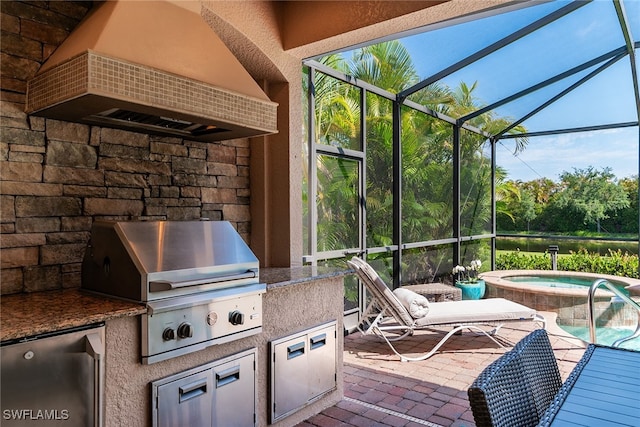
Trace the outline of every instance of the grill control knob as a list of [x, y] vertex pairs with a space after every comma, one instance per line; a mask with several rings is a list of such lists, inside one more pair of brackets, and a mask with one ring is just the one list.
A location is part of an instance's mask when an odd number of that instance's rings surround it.
[[177, 329], [177, 334], [179, 338], [189, 338], [193, 336], [193, 328], [191, 324], [187, 322], [184, 322], [179, 325]]
[[213, 326], [215, 325], [218, 319], [218, 314], [215, 312], [213, 311], [209, 313], [206, 320], [208, 325]]
[[167, 328], [163, 331], [162, 336], [163, 340], [166, 341], [174, 340], [175, 338], [175, 331], [171, 328]]
[[244, 324], [244, 314], [237, 310], [234, 311], [229, 313], [229, 322], [233, 325], [240, 325]]

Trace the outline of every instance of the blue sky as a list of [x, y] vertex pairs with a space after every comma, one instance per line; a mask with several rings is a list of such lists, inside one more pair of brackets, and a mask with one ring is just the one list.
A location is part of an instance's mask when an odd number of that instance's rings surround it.
[[[462, 81], [470, 85], [477, 80], [479, 85], [475, 93], [480, 104], [489, 104], [623, 45], [624, 41], [611, 2], [596, 1], [549, 25], [532, 36], [525, 37], [443, 80], [449, 87], [454, 88]], [[512, 141], [506, 140], [497, 148], [497, 164], [507, 169], [510, 179], [526, 181], [546, 177], [556, 181], [561, 173], [592, 166], [597, 169], [610, 168], [619, 179], [639, 174], [639, 134], [638, 127], [607, 130], [531, 138], [526, 149], [515, 158], [512, 154]], [[556, 103], [524, 122], [525, 127], [530, 131], [537, 131], [637, 121], [629, 59], [625, 57]], [[553, 2], [514, 12], [410, 37], [402, 40], [411, 55], [420, 76], [424, 78], [504, 36], [567, 2]], [[557, 83], [555, 87], [537, 92], [524, 101], [503, 106], [495, 113], [516, 119], [523, 116], [559, 91], [596, 68], [592, 67], [566, 82]], [[626, 0], [627, 10], [636, 40], [640, 31], [640, 0]], [[464, 31], [456, 31], [464, 26]]]
[[498, 144], [496, 151], [496, 160], [497, 164], [507, 170], [510, 179], [528, 181], [544, 177], [557, 181], [560, 174], [565, 171], [573, 172], [574, 168], [583, 169], [592, 166], [599, 170], [609, 166], [617, 178], [631, 177], [638, 174], [638, 128], [623, 128], [599, 131], [530, 138], [529, 146], [516, 157], [512, 155], [513, 151], [513, 140], [505, 140]]

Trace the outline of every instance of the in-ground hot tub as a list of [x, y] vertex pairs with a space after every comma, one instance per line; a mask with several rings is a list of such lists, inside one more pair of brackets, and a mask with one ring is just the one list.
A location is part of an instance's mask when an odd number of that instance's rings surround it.
[[[481, 277], [486, 281], [486, 297], [502, 297], [528, 306], [540, 311], [548, 311], [557, 313], [559, 324], [574, 326], [587, 326], [587, 296], [589, 287], [596, 279], [605, 279], [619, 288], [624, 289], [632, 286], [639, 290], [631, 290], [631, 296], [640, 302], [640, 280], [617, 276], [565, 271], [533, 270], [502, 270], [482, 273]], [[637, 313], [629, 305], [622, 302], [611, 302], [613, 294], [604, 288], [600, 288], [596, 293], [596, 317], [598, 326], [635, 326], [637, 322]]]

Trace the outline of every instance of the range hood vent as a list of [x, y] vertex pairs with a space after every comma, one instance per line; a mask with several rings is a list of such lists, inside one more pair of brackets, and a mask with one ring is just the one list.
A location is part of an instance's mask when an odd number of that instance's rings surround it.
[[213, 125], [203, 125], [182, 120], [172, 118], [139, 113], [120, 109], [112, 109], [99, 114], [90, 116], [86, 119], [108, 126], [139, 126], [140, 128], [147, 129], [152, 132], [162, 132], [172, 134], [186, 138], [195, 138], [217, 133], [230, 131]]
[[26, 113], [55, 119], [208, 142], [277, 133], [277, 104], [271, 101], [199, 14], [167, 1], [110, 1], [102, 4], [86, 18], [55, 52], [28, 84]]

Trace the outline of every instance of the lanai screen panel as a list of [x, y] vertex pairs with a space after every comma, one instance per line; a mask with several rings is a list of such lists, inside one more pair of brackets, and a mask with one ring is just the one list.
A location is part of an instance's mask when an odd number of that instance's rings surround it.
[[[593, 1], [563, 16], [440, 79], [434, 85], [450, 88], [454, 93], [460, 93], [463, 84], [472, 89], [470, 99], [476, 108], [487, 106], [524, 91], [525, 95], [501, 106], [493, 114], [518, 121], [540, 107], [562, 93], [588, 74], [583, 71], [566, 77], [550, 86], [534, 91], [534, 87], [597, 58], [587, 70], [593, 72], [615, 57], [615, 53], [624, 55], [626, 51], [624, 36], [612, 1]], [[571, 3], [566, 0], [534, 6], [414, 36], [406, 39], [413, 57], [420, 52], [411, 46], [434, 46], [420, 55], [429, 59], [415, 59], [421, 74], [426, 70], [431, 77], [448, 66], [469, 56], [466, 46], [479, 47], [483, 39], [488, 46], [506, 32], [515, 33], [552, 12]], [[634, 120], [635, 110], [630, 61], [625, 57], [604, 71], [606, 77], [588, 80], [581, 86], [580, 97], [573, 96], [572, 102], [597, 104], [603, 95], [599, 89], [604, 79], [609, 90], [607, 96], [630, 111]], [[637, 39], [639, 30], [633, 31], [638, 25], [639, 3], [626, 1], [627, 13], [633, 36]], [[622, 116], [618, 119], [590, 114], [583, 122], [589, 121], [589, 125], [608, 124], [628, 120]], [[552, 129], [547, 122], [527, 122], [526, 131], [533, 132]], [[447, 48], [436, 49], [433, 41], [442, 40], [436, 35], [447, 32]], [[559, 120], [572, 118], [571, 109], [563, 108], [560, 116], [556, 110], [552, 115]], [[448, 108], [446, 113], [456, 118], [466, 116], [470, 111]], [[473, 42], [468, 40], [469, 34], [477, 39]], [[433, 71], [436, 64], [440, 66], [440, 70]], [[421, 62], [427, 62], [428, 66], [421, 66]]]

